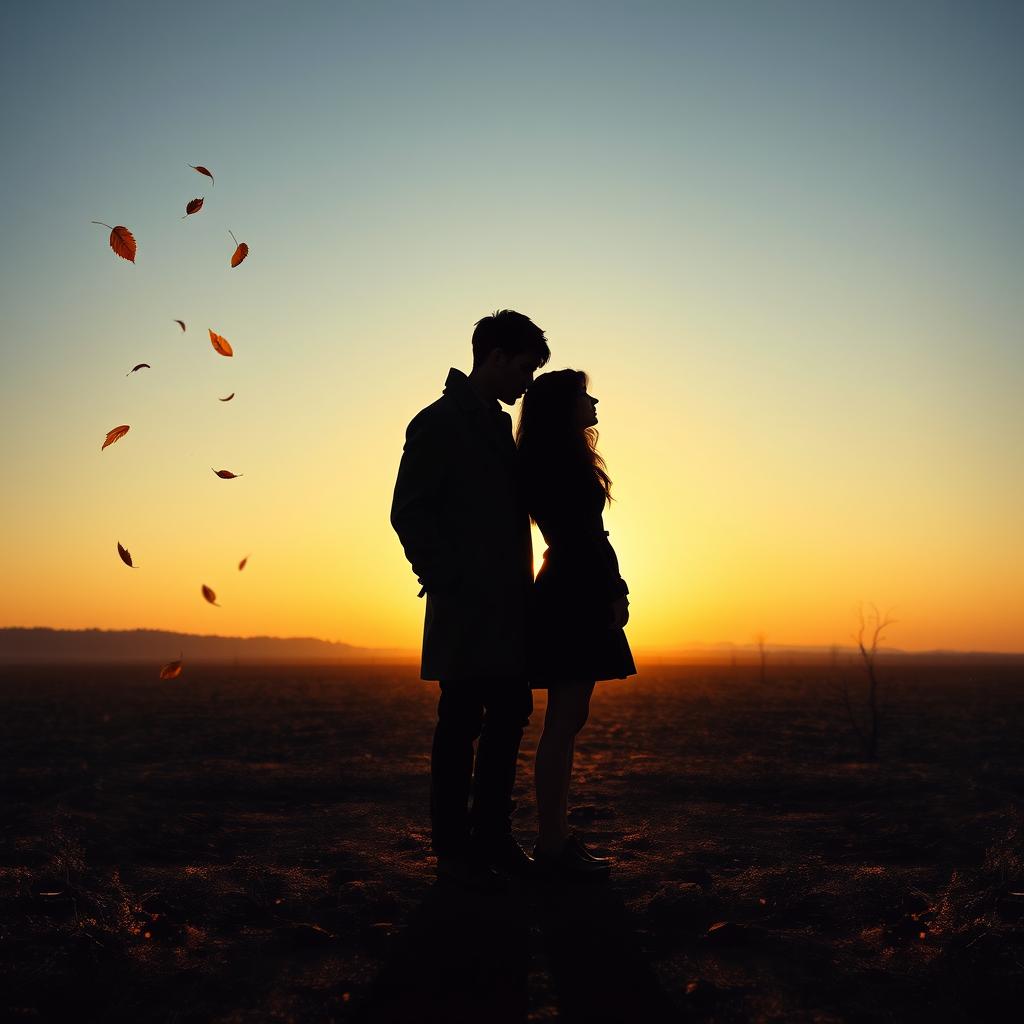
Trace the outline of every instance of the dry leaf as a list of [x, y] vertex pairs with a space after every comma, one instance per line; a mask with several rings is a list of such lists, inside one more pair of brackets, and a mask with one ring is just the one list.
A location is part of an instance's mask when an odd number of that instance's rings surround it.
[[238, 570], [241, 571], [245, 568], [249, 556], [245, 556], [239, 563]]
[[137, 242], [129, 229], [123, 226], [111, 226], [102, 222], [91, 222], [111, 229], [109, 241], [110, 246], [115, 253], [126, 260], [134, 263], [137, 249]]
[[204, 197], [200, 198], [195, 198], [186, 204], [186, 217], [197, 212], [203, 207]]
[[118, 440], [126, 434], [130, 429], [129, 425], [120, 425], [108, 431], [105, 441], [101, 447], [101, 451]]
[[205, 167], [201, 165], [187, 165], [190, 167], [200, 173], [207, 176], [211, 178], [211, 183], [214, 184], [214, 177], [212, 173]]
[[236, 249], [231, 259], [230, 264], [232, 268], [236, 267], [245, 259], [250, 249], [246, 243], [239, 243], [229, 228], [229, 233], [236, 244]]
[[186, 329], [185, 322], [179, 319], [173, 321], [177, 323], [180, 325], [182, 332], [185, 332]]
[[216, 351], [221, 355], [229, 357], [233, 355], [233, 350], [229, 342], [223, 337], [208, 329], [210, 336], [211, 343]]
[[124, 563], [129, 567], [136, 568], [133, 564], [130, 553], [117, 541], [117, 548], [119, 555]]
[[165, 664], [160, 671], [159, 678], [162, 680], [176, 679], [181, 675], [182, 667], [182, 660], [178, 659]]
[[223, 479], [233, 479], [241, 476], [244, 474], [235, 474], [225, 469], [213, 470], [217, 476]]
[[212, 589], [204, 584], [201, 588], [203, 597], [210, 603], [218, 607], [216, 600], [216, 594]]
[[230, 401], [234, 397], [235, 393], [232, 393], [228, 396], [224, 398], [220, 398], [219, 401], [226, 402], [226, 401]]
[[126, 376], [131, 374], [142, 368], [151, 368], [150, 364], [142, 363], [133, 367]]

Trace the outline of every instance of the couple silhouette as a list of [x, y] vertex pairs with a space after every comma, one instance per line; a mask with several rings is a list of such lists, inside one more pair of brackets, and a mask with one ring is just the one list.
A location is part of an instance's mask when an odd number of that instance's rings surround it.
[[[601, 516], [611, 497], [611, 481], [596, 446], [597, 399], [588, 394], [588, 376], [571, 368], [533, 376], [551, 358], [544, 332], [522, 313], [503, 309], [477, 322], [472, 337], [473, 365], [469, 375], [450, 368], [442, 396], [410, 421], [394, 492], [391, 521], [426, 598], [421, 678], [439, 682], [440, 694], [431, 755], [430, 809], [432, 844], [439, 880], [475, 890], [501, 888], [504, 874], [587, 880], [608, 877], [610, 860], [595, 856], [568, 826], [568, 796], [576, 735], [586, 722], [596, 681], [631, 677], [637, 672], [623, 628], [628, 620], [628, 592]], [[521, 737], [532, 713], [534, 687], [548, 690], [547, 711], [534, 765], [539, 835], [531, 858], [512, 834], [513, 792]], [[530, 519], [537, 523], [547, 545], [542, 567], [534, 580]], [[523, 398], [517, 430], [500, 403], [511, 406]]]

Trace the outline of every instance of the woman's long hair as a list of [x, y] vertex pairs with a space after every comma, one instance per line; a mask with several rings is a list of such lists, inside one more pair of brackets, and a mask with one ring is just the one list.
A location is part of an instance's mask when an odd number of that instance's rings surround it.
[[589, 378], [583, 371], [567, 369], [542, 374], [531, 384], [524, 397], [515, 436], [528, 501], [532, 511], [535, 495], [549, 483], [555, 483], [580, 471], [594, 479], [603, 492], [606, 504], [611, 502], [611, 480], [607, 473], [605, 461], [597, 449], [598, 433], [594, 427], [580, 428], [576, 422], [578, 397], [588, 389]]

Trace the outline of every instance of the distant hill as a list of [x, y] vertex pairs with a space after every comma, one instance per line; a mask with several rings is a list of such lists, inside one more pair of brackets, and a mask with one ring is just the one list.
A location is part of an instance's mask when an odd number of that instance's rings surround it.
[[313, 638], [237, 637], [180, 633], [158, 630], [109, 631], [96, 629], [62, 630], [47, 628], [0, 628], [0, 664], [60, 663], [165, 662], [181, 656], [192, 662], [312, 662], [390, 660], [403, 657], [404, 652], [360, 647]]

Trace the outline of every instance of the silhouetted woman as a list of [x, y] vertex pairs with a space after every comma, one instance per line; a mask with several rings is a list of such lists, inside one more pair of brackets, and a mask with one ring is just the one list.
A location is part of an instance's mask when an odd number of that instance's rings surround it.
[[592, 855], [568, 826], [567, 805], [576, 736], [586, 722], [595, 681], [632, 676], [637, 671], [623, 629], [628, 619], [628, 590], [602, 520], [603, 509], [610, 500], [611, 481], [596, 446], [597, 400], [588, 394], [588, 376], [581, 371], [568, 369], [543, 374], [532, 383], [524, 398], [516, 435], [523, 486], [531, 517], [538, 526], [548, 546], [533, 591], [529, 637], [532, 687], [548, 689], [547, 711], [534, 765], [540, 834], [533, 852], [539, 867], [575, 875], [607, 874], [610, 861]]

